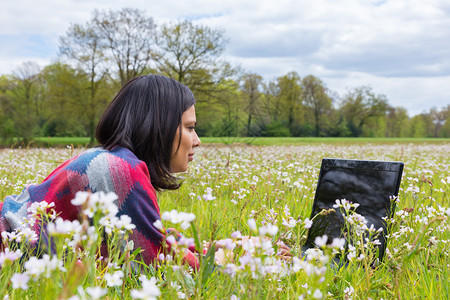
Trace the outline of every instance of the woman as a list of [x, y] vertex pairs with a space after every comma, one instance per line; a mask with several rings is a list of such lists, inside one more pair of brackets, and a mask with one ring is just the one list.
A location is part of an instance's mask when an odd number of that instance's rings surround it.
[[[172, 79], [158, 75], [147, 75], [130, 80], [119, 92], [107, 108], [97, 125], [96, 136], [101, 146], [93, 148], [65, 162], [50, 174], [41, 184], [28, 186], [21, 194], [7, 197], [1, 210], [0, 231], [13, 230], [19, 226], [31, 203], [44, 201], [55, 204], [54, 208], [63, 219], [74, 220], [78, 218], [78, 208], [70, 203], [78, 191], [113, 192], [117, 194], [119, 211], [118, 215], [128, 215], [136, 227], [131, 236], [135, 246], [144, 250], [141, 255], [144, 262], [148, 264], [152, 263], [161, 251], [163, 236], [153, 225], [155, 221], [160, 220], [160, 213], [155, 192], [165, 189], [178, 189], [180, 185], [173, 173], [187, 171], [189, 161], [193, 160], [194, 151], [201, 143], [195, 131], [196, 119], [193, 94], [187, 87]], [[191, 266], [198, 267], [198, 261], [192, 253], [187, 253], [186, 260]]]

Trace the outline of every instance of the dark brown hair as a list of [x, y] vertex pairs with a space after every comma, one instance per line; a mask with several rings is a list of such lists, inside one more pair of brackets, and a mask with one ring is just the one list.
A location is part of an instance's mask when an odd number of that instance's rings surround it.
[[180, 185], [172, 174], [170, 168], [170, 162], [172, 154], [173, 143], [181, 122], [183, 112], [195, 104], [195, 100], [189, 88], [173, 79], [159, 75], [145, 75], [131, 80], [123, 86], [102, 115], [96, 129], [96, 138], [103, 148], [110, 150], [115, 146], [125, 147], [135, 154], [138, 158], [146, 163], [149, 170], [152, 185], [156, 190], [167, 189], [177, 189]]

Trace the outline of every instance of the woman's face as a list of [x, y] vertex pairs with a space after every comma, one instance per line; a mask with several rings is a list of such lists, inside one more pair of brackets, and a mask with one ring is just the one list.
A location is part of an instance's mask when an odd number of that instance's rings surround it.
[[[188, 163], [193, 160], [194, 148], [199, 146], [201, 142], [198, 136], [195, 131], [196, 119], [195, 110], [194, 106], [192, 106], [182, 114], [182, 118], [181, 123], [179, 130], [181, 130], [181, 140], [178, 132], [177, 131], [174, 141], [172, 149], [172, 157], [170, 163], [171, 171], [175, 173], [187, 171], [188, 167]], [[180, 144], [179, 149], [178, 146], [179, 142]]]

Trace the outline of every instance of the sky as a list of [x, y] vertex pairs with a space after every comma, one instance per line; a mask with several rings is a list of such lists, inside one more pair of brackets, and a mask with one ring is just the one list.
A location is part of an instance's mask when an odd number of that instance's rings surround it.
[[131, 1], [105, 0], [0, 0], [0, 74], [11, 74], [24, 62], [33, 61], [43, 67], [57, 60], [59, 37], [65, 34], [71, 24], [83, 24], [90, 20], [94, 10], [119, 10], [126, 7], [138, 8], [154, 19], [156, 23], [189, 19], [196, 23], [223, 30], [228, 40], [224, 58], [245, 71], [261, 75], [265, 81], [271, 81], [292, 71], [303, 77], [311, 74], [321, 79], [327, 87], [341, 97], [354, 88], [368, 85], [375, 94], [385, 95], [392, 106], [406, 108], [410, 117], [435, 108], [439, 109], [450, 104], [450, 1], [446, 0], [275, 0], [135, 0]]

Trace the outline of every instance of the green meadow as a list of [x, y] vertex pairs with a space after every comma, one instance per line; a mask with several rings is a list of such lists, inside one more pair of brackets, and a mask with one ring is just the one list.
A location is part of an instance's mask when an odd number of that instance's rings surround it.
[[[164, 255], [151, 266], [141, 265], [135, 257], [139, 251], [129, 242], [125, 248], [113, 247], [127, 240], [128, 232], [123, 229], [114, 229], [111, 234], [105, 234], [105, 226], [98, 222], [103, 213], [100, 208], [90, 221], [91, 231], [55, 233], [54, 238], [56, 252], [48, 251], [36, 258], [25, 240], [17, 241], [6, 235], [2, 243], [11, 252], [20, 250], [21, 257], [0, 255], [0, 297], [18, 298], [69, 299], [295, 299], [450, 299], [450, 258], [450, 141], [445, 139], [255, 138], [202, 138], [203, 146], [197, 149], [188, 172], [181, 174], [182, 186], [179, 190], [159, 192], [158, 199], [164, 226], [177, 228], [199, 252], [200, 266], [196, 271], [181, 261], [186, 246], [180, 242], [172, 254]], [[330, 245], [318, 241], [318, 248], [305, 254], [301, 250], [307, 235], [311, 210], [321, 161], [325, 157], [402, 161], [405, 165], [394, 217], [386, 220], [389, 228], [386, 254], [382, 262], [376, 260], [376, 234], [365, 228], [362, 220], [349, 222], [349, 228], [357, 229], [348, 238], [352, 245], [343, 251], [337, 240]], [[80, 147], [87, 140], [46, 138], [39, 140], [49, 145], [63, 147], [37, 148], [29, 147], [0, 150], [0, 197], [19, 193], [28, 184], [41, 182], [59, 164], [86, 148]], [[183, 224], [175, 216], [181, 212], [195, 214], [195, 219]], [[102, 241], [109, 245], [109, 257], [100, 256], [98, 250]], [[287, 258], [279, 255], [281, 242], [290, 247], [291, 256]], [[347, 258], [347, 264], [336, 266], [332, 260], [337, 254]], [[207, 242], [220, 241], [206, 250]], [[347, 215], [358, 217], [351, 208]], [[81, 237], [77, 248], [73, 242]], [[247, 241], [239, 236], [254, 237]], [[33, 259], [34, 267], [26, 263]], [[50, 216], [46, 221], [55, 222]]]
[[[450, 139], [446, 138], [378, 138], [360, 137], [356, 138], [332, 137], [200, 137], [203, 144], [222, 144], [227, 145], [234, 144], [257, 145], [262, 145], [266, 146], [275, 145], [297, 145], [320, 144], [335, 144], [339, 145], [358, 144], [363, 144], [367, 143], [376, 144], [407, 144], [411, 143], [416, 144], [420, 144], [424, 143], [429, 144], [442, 144], [449, 143]], [[85, 147], [89, 145], [89, 137], [37, 137], [27, 146], [32, 147], [64, 147], [72, 145], [76, 147]]]

